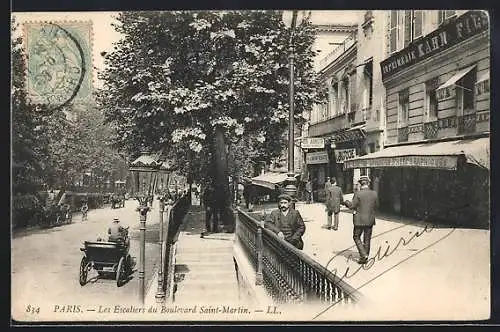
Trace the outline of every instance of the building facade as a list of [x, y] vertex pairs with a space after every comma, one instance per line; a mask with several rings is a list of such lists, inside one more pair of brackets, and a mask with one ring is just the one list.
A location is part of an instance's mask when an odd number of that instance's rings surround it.
[[384, 128], [385, 114], [384, 103], [385, 89], [383, 85], [379, 63], [387, 56], [379, 42], [385, 38], [385, 11], [359, 11], [354, 24], [342, 43], [333, 51], [321, 60], [318, 72], [322, 80], [322, 87], [328, 96], [327, 100], [324, 104], [318, 105], [311, 111], [308, 134], [312, 138], [323, 138], [323, 145], [318, 140], [315, 149], [305, 148], [306, 162], [310, 176], [316, 184], [320, 201], [326, 177], [334, 177], [345, 193], [353, 193], [360, 175], [369, 175], [370, 168], [345, 168], [344, 161], [382, 149], [384, 144]]
[[441, 220], [461, 224], [479, 223], [483, 225], [488, 223], [489, 201], [489, 120], [490, 106], [489, 83], [490, 61], [489, 18], [485, 11], [421, 10], [396, 10], [385, 12], [386, 20], [384, 45], [386, 57], [380, 64], [384, 89], [385, 127], [386, 125], [384, 150], [346, 161], [347, 168], [369, 167], [380, 195], [381, 210], [411, 217], [433, 220]]

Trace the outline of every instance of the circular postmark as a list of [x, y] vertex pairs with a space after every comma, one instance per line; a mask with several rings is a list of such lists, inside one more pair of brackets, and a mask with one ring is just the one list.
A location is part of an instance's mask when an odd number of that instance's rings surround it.
[[44, 109], [53, 110], [60, 108], [68, 104], [75, 98], [79, 91], [86, 73], [86, 57], [81, 45], [77, 38], [67, 29], [55, 23], [45, 23], [40, 25], [35, 29], [30, 30], [30, 41], [28, 45], [28, 92], [30, 97], [35, 103], [45, 105]]

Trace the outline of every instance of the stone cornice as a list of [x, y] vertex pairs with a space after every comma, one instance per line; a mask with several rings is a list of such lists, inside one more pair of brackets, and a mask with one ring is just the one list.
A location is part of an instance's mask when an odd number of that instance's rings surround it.
[[341, 25], [335, 24], [331, 25], [321, 24], [313, 24], [313, 25], [318, 31], [323, 32], [353, 32], [357, 30], [358, 26], [359, 25]]

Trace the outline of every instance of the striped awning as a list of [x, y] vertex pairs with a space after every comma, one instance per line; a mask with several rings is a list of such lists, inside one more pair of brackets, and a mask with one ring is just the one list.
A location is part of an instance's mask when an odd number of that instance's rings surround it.
[[489, 137], [482, 138], [458, 140], [442, 142], [405, 145], [391, 147], [353, 159], [344, 161], [344, 168], [365, 168], [406, 167], [415, 167], [454, 170], [457, 169], [458, 160], [461, 156], [465, 157], [466, 162], [472, 164], [485, 168], [490, 169], [490, 144]]

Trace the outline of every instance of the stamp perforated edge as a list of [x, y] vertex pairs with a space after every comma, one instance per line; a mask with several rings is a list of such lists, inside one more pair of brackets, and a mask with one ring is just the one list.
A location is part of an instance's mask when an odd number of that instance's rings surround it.
[[[23, 52], [23, 56], [25, 65], [23, 77], [25, 84], [25, 88], [27, 92], [28, 88], [28, 51], [27, 47], [28, 43], [28, 39], [27, 26], [31, 24], [43, 24], [58, 23], [65, 24], [78, 23], [89, 24], [89, 35], [90, 61], [89, 66], [91, 71], [90, 76], [91, 77], [90, 82], [91, 83], [89, 96], [86, 98], [93, 99], [94, 93], [95, 80], [94, 75], [94, 56], [93, 52], [94, 48], [94, 26], [92, 20], [65, 20], [55, 19], [53, 20], [27, 20], [20, 23], [21, 27], [21, 31]], [[27, 97], [30, 102], [34, 102], [28, 98], [30, 98], [29, 94], [27, 93]]]

